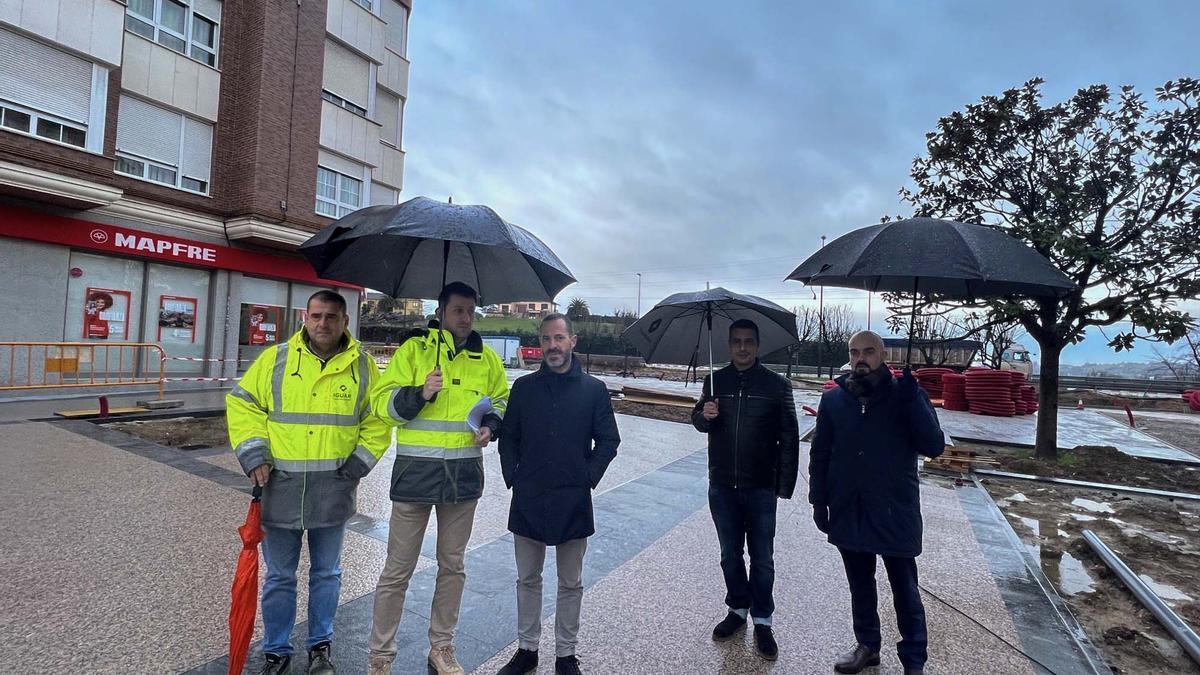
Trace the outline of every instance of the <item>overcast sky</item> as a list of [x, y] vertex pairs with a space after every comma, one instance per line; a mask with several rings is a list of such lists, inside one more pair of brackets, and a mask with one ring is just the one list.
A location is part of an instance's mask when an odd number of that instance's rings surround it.
[[[1151, 98], [1154, 87], [1171, 78], [1200, 75], [1200, 2], [1174, 2], [786, 2], [507, 2], [419, 0], [411, 18], [409, 52], [412, 68], [404, 134], [406, 157], [405, 198], [420, 195], [491, 206], [507, 219], [533, 231], [555, 250], [579, 281], [557, 298], [584, 297], [595, 313], [637, 307], [639, 271], [643, 312], [670, 293], [704, 288], [706, 282], [768, 298], [788, 307], [812, 303], [813, 292], [796, 282], [779, 281], [821, 243], [890, 214], [910, 213], [897, 197], [913, 158], [923, 151], [923, 137], [942, 115], [1040, 75], [1048, 101], [1057, 101], [1092, 83], [1133, 84]], [[1118, 360], [1097, 336], [1063, 354], [1066, 363]], [[866, 323], [866, 294], [829, 288], [824, 301], [849, 303]], [[883, 308], [877, 297], [871, 327], [882, 327]], [[1149, 349], [1138, 349], [1133, 358], [1150, 359]]]

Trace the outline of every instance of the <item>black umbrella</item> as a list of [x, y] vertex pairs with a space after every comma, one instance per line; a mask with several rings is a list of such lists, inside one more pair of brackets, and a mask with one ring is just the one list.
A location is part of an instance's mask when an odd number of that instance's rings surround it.
[[475, 288], [487, 304], [529, 300], [552, 301], [559, 291], [575, 281], [567, 267], [540, 239], [522, 228], [505, 221], [489, 207], [446, 203], [419, 196], [398, 205], [368, 207], [353, 212], [326, 227], [298, 248], [320, 277], [369, 287], [393, 297], [436, 298], [447, 281], [461, 281]]
[[996, 229], [978, 225], [922, 217], [883, 223], [855, 230], [834, 240], [801, 263], [787, 278], [808, 284], [844, 287], [875, 291], [914, 293], [913, 315], [910, 319], [909, 356], [911, 352], [917, 294], [936, 294], [951, 298], [970, 300], [987, 297], [1021, 296], [1028, 297], [1062, 297], [1077, 286], [1037, 251], [1018, 240]]
[[622, 337], [636, 348], [648, 363], [670, 363], [695, 367], [699, 358], [700, 345], [707, 341], [710, 376], [714, 361], [724, 362], [730, 358], [727, 340], [729, 326], [738, 319], [754, 320], [759, 330], [759, 350], [763, 355], [798, 343], [796, 316], [784, 308], [760, 297], [735, 293], [722, 288], [708, 290], [674, 294], [663, 300], [624, 331]]

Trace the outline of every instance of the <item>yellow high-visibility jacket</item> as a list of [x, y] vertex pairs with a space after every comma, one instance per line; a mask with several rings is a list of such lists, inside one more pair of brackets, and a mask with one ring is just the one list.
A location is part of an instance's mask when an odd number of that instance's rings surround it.
[[390, 445], [391, 428], [372, 413], [369, 396], [380, 375], [372, 356], [362, 351], [360, 343], [347, 333], [345, 348], [324, 363], [312, 352], [300, 330], [284, 344], [273, 345], [260, 354], [226, 398], [230, 442], [246, 474], [265, 463], [273, 467], [263, 495], [262, 523], [269, 526], [294, 529], [309, 529], [341, 525], [356, 513], [356, 484], [371, 470]]
[[[484, 344], [477, 333], [472, 332], [462, 349], [455, 351], [452, 333], [432, 327], [424, 334], [409, 338], [399, 346], [370, 397], [374, 413], [396, 426], [396, 461], [393, 468], [390, 495], [393, 501], [419, 503], [456, 503], [479, 498], [483, 490], [483, 448], [474, 444], [475, 432], [467, 423], [468, 413], [484, 396], [488, 396], [494, 409], [483, 421], [496, 437], [507, 405], [509, 390], [503, 364], [498, 355]], [[427, 375], [435, 368], [439, 347], [442, 351], [440, 362], [444, 387], [432, 401], [426, 402], [420, 394]]]

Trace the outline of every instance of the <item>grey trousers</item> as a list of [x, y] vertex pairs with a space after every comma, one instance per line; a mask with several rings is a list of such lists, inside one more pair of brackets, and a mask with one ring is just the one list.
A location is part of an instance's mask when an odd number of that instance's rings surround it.
[[[574, 656], [580, 624], [580, 612], [583, 593], [582, 570], [588, 539], [580, 538], [557, 545], [556, 550], [558, 584], [556, 602], [555, 636], [557, 657]], [[514, 534], [516, 564], [518, 572], [517, 588], [518, 634], [520, 649], [537, 650], [540, 644], [542, 599], [542, 574], [545, 558], [546, 544]]]

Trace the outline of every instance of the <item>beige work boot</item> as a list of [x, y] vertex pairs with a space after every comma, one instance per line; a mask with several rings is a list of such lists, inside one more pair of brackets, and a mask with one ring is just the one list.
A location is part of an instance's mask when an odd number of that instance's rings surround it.
[[439, 647], [433, 647], [428, 656], [428, 671], [429, 675], [465, 675], [465, 671], [458, 662], [455, 656], [455, 649], [453, 645], [446, 645]]
[[368, 667], [368, 675], [391, 675], [393, 658], [386, 656], [373, 656], [369, 658]]

